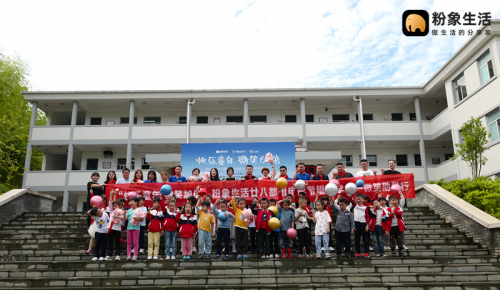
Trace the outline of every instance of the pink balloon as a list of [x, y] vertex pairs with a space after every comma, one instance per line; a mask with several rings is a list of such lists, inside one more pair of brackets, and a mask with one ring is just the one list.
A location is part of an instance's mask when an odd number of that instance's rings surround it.
[[134, 197], [137, 197], [137, 193], [135, 192], [129, 192], [126, 197], [128, 200], [129, 200]]
[[340, 187], [340, 182], [336, 179], [333, 179], [328, 182], [334, 184], [338, 187]]
[[102, 207], [103, 203], [103, 200], [101, 196], [95, 196], [93, 197], [92, 197], [90, 201], [90, 205], [93, 207]]
[[401, 190], [401, 189], [400, 185], [396, 184], [395, 184], [391, 186], [391, 193], [394, 194], [398, 194]]
[[289, 228], [286, 233], [287, 237], [290, 239], [295, 239], [295, 238], [297, 235], [297, 231], [295, 229], [291, 228]]
[[250, 219], [252, 216], [252, 211], [249, 209], [245, 209], [242, 213], [242, 214], [246, 219]]

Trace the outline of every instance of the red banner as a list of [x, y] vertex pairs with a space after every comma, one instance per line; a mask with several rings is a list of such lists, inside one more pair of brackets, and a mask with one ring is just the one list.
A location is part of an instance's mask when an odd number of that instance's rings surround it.
[[[177, 197], [177, 206], [183, 206], [189, 196], [199, 197], [195, 192], [196, 187], [205, 188], [214, 199], [225, 198], [229, 201], [233, 197], [232, 193], [233, 189], [237, 189], [240, 197], [246, 198], [249, 205], [253, 197], [261, 198], [265, 197], [279, 201], [285, 198], [287, 194], [291, 194], [296, 198], [299, 192], [304, 190], [297, 191], [294, 187], [295, 181], [288, 181], [288, 185], [285, 189], [279, 190], [276, 186], [276, 181], [268, 180], [261, 180], [257, 181], [251, 180], [239, 181], [201, 182], [167, 183], [173, 188], [171, 193]], [[358, 188], [358, 192], [367, 195], [372, 199], [377, 197], [377, 189], [380, 188], [379, 196], [389, 197], [391, 193], [390, 189], [392, 185], [396, 184], [400, 185], [405, 198], [415, 198], [415, 190], [413, 174], [399, 174], [393, 175], [369, 176], [341, 179], [338, 195], [347, 196], [344, 188], [347, 183], [351, 182], [355, 183], [357, 179], [362, 179], [365, 184], [362, 188]], [[138, 196], [144, 196], [146, 200], [145, 207], [151, 207], [153, 198], [158, 197], [165, 201], [165, 196], [161, 196], [160, 189], [165, 183], [141, 183], [139, 184], [118, 184], [106, 186], [106, 196], [109, 201], [109, 194], [112, 189], [118, 188], [117, 198], [127, 198], [128, 192], [136, 192]], [[325, 187], [330, 181], [306, 181], [309, 192], [309, 201], [314, 201], [317, 194], [324, 195]]]

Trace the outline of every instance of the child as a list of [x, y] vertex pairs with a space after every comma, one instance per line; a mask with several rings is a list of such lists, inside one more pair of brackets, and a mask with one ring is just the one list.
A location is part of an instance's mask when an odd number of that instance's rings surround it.
[[95, 244], [94, 257], [91, 261], [104, 261], [106, 252], [107, 240], [107, 234], [109, 226], [109, 216], [100, 209], [96, 207], [94, 207], [88, 211], [87, 215], [93, 218], [96, 225], [95, 240]]
[[[274, 254], [274, 258], [279, 258], [280, 249], [279, 240], [279, 234], [280, 230], [279, 228], [271, 231], [270, 236], [270, 256], [272, 259]], [[276, 200], [271, 198], [270, 202], [270, 206], [272, 206], [276, 207]], [[277, 218], [280, 219], [280, 215], [278, 212]]]
[[[237, 253], [236, 246], [236, 230], [234, 225], [235, 219], [236, 218], [230, 218], [229, 221], [230, 237], [232, 248], [232, 253]], [[228, 205], [228, 210], [231, 214], [235, 215], [234, 210], [232, 207], [232, 206]]]
[[[238, 193], [235, 189], [233, 192], [233, 199], [231, 200], [231, 204], [235, 212], [234, 217], [235, 215], [235, 220], [234, 224], [235, 228], [236, 246], [238, 255], [236, 259], [248, 259], [247, 255], [248, 243], [248, 228], [245, 222], [245, 219], [243, 215], [243, 211], [245, 208], [246, 202], [245, 198], [238, 198], [238, 202], [236, 205], [236, 198], [238, 197]], [[253, 222], [253, 215], [252, 220]]]
[[370, 258], [369, 253], [370, 233], [369, 228], [367, 225], [367, 210], [368, 206], [363, 203], [364, 196], [358, 192], [353, 199], [351, 195], [351, 197], [354, 207], [353, 211], [355, 224], [355, 242], [356, 258], [361, 258], [361, 252], [360, 245], [361, 237], [363, 237], [364, 252], [363, 255], [364, 258]]
[[306, 250], [307, 258], [312, 258], [311, 249], [310, 238], [308, 237], [309, 231], [309, 225], [308, 221], [312, 219], [306, 209], [307, 204], [307, 200], [302, 197], [299, 200], [299, 208], [295, 210], [295, 218], [296, 228], [299, 239], [299, 253], [298, 258], [303, 258], [303, 252], [304, 246]]
[[389, 233], [388, 229], [390, 229], [390, 241], [391, 249], [393, 257], [397, 257], [395, 250], [396, 250], [395, 245], [397, 243], [399, 251], [399, 257], [407, 257], [403, 252], [403, 248], [401, 236], [401, 233], [404, 232], [405, 226], [403, 219], [403, 213], [399, 206], [399, 199], [395, 196], [390, 196], [390, 202], [391, 206], [387, 209], [389, 216], [387, 230], [387, 234]]
[[[332, 210], [333, 206], [329, 205], [330, 201], [327, 195], [320, 197], [320, 202], [322, 202], [323, 208], [329, 214], [330, 218], [333, 222]], [[330, 232], [326, 234], [328, 239], [328, 243], [329, 245], [333, 245], [332, 238], [332, 226], [330, 223]], [[325, 247], [322, 240], [321, 241], [322, 251], [324, 247], [324, 250], [328, 249], [328, 253], [334, 251], [334, 248], [330, 246]], [[317, 194], [316, 196], [315, 203], [318, 199], [320, 194]]]
[[[282, 255], [281, 258], [287, 258], [286, 253], [285, 253], [288, 248], [288, 258], [292, 258], [292, 247], [293, 241], [287, 237], [286, 233], [288, 229], [293, 228], [295, 223], [295, 219], [294, 214], [290, 208], [291, 203], [289, 199], [285, 199], [278, 202], [278, 206], [280, 217], [281, 226], [279, 236], [280, 234], [280, 246]], [[283, 207], [279, 206], [283, 201]]]
[[[111, 256], [113, 253], [113, 240], [115, 243], [115, 261], [120, 261], [120, 241], [121, 235], [122, 225], [124, 218], [124, 212], [121, 208], [121, 202], [118, 200], [114, 200], [116, 194], [116, 190], [111, 192], [110, 204], [110, 228], [108, 232], [108, 246], [106, 259], [107, 261], [111, 260]], [[111, 208], [112, 204], [112, 210]]]
[[[129, 200], [129, 205], [132, 207], [126, 212], [125, 219], [127, 221], [129, 221], [127, 225], [127, 260], [137, 261], [137, 250], [135, 254], [131, 259], [132, 246], [134, 246], [134, 249], [138, 249], [139, 240], [140, 224], [144, 218], [134, 217], [135, 211], [140, 209], [136, 208], [140, 200], [136, 197], [134, 197]], [[134, 225], [131, 221], [133, 219], [138, 222]]]
[[368, 226], [372, 234], [374, 242], [374, 250], [377, 257], [386, 257], [385, 253], [384, 244], [384, 233], [388, 230], [387, 225], [388, 214], [382, 207], [378, 200], [373, 200], [372, 205], [367, 211], [368, 216], [367, 217]]
[[198, 260], [205, 258], [206, 260], [210, 260], [210, 254], [212, 247], [212, 237], [214, 236], [213, 231], [215, 221], [213, 215], [208, 212], [208, 210], [210, 207], [210, 202], [205, 200], [201, 204], [201, 211], [198, 211], [199, 220], [198, 225], [198, 234], [199, 246], [198, 244], [199, 253]]
[[259, 249], [260, 249], [261, 258], [270, 258], [270, 237], [271, 229], [268, 224], [269, 220], [272, 216], [272, 212], [268, 210], [268, 198], [262, 198], [261, 203], [262, 209], [256, 209], [256, 204], [252, 205], [252, 213], [256, 216], [255, 221], [255, 226], [257, 233]]
[[[229, 259], [229, 251], [230, 247], [229, 243], [230, 239], [230, 232], [229, 225], [230, 223], [229, 218], [234, 219], [234, 215], [227, 211], [227, 201], [223, 198], [219, 198], [213, 206], [213, 211], [215, 216], [217, 216], [219, 220], [217, 232], [217, 249], [216, 258], [220, 260], [221, 253], [222, 239], [224, 239], [225, 251], [225, 259]], [[221, 213], [226, 216], [226, 220], [222, 221], [219, 217]], [[217, 210], [217, 206], [220, 202], [220, 210], [221, 211]]]
[[330, 232], [330, 225], [332, 221], [328, 212], [324, 210], [324, 203], [318, 200], [315, 203], [316, 208], [313, 212], [313, 221], [316, 223], [315, 228], [315, 236], [316, 258], [320, 260], [322, 251], [321, 243], [322, 241], [324, 246], [323, 251], [325, 255], [325, 258], [330, 258], [330, 255], [328, 251], [328, 236]]
[[163, 232], [162, 232], [165, 236], [165, 259], [170, 259], [175, 260], [176, 251], [177, 247], [177, 238], [178, 224], [176, 220], [177, 210], [176, 206], [176, 202], [172, 199], [168, 202], [168, 207], [164, 213], [163, 228]]
[[[142, 219], [144, 220], [140, 223], [139, 243], [139, 254], [143, 254], [144, 252], [144, 233], [147, 227], [146, 226], [146, 219]], [[144, 206], [145, 198], [144, 196], [139, 196], [139, 203], [138, 208], [146, 215], [148, 211], [148, 209]], [[134, 250], [136, 250], [135, 247]]]
[[193, 238], [196, 233], [197, 229], [198, 229], [197, 224], [196, 216], [192, 213], [193, 205], [189, 202], [184, 205], [183, 210], [177, 214], [176, 218], [176, 222], [180, 225], [179, 234], [181, 238], [182, 251], [183, 255], [183, 260], [190, 260], [191, 258], [193, 242]]
[[355, 229], [354, 219], [350, 211], [352, 205], [347, 205], [347, 200], [343, 197], [335, 200], [333, 209], [337, 214], [336, 228], [335, 232], [336, 246], [337, 258], [341, 258], [341, 251], [344, 246], [345, 248], [345, 254], [346, 258], [350, 258], [351, 248], [351, 239], [350, 235], [354, 233]]
[[[258, 242], [256, 232], [255, 219], [255, 215], [254, 217], [254, 221], [251, 222], [248, 227], [249, 228], [250, 244], [250, 251], [255, 252], [259, 251], [258, 250], [257, 245]], [[260, 209], [259, 200], [258, 198], [253, 198], [252, 201], [252, 205], [250, 206], [254, 206], [256, 209]]]
[[163, 220], [164, 219], [163, 215], [163, 211], [161, 209], [160, 200], [159, 196], [153, 199], [153, 208], [147, 214], [147, 218], [150, 222], [148, 228], [149, 231], [148, 236], [148, 255], [147, 259], [150, 260], [153, 258], [154, 260], [158, 260], [158, 256], [160, 244], [160, 238], [162, 230]]
[[[384, 250], [389, 250], [390, 248], [390, 235], [385, 235], [385, 230], [383, 235], [384, 239]], [[380, 197], [378, 201], [381, 208], [387, 211], [387, 205], [388, 203], [386, 198], [384, 197]]]

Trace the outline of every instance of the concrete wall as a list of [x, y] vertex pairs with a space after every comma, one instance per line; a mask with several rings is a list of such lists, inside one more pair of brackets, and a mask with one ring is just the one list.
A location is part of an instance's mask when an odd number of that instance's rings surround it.
[[26, 190], [16, 189], [17, 190], [12, 190], [0, 196], [0, 224], [6, 224], [10, 220], [26, 212], [51, 212], [55, 197]]

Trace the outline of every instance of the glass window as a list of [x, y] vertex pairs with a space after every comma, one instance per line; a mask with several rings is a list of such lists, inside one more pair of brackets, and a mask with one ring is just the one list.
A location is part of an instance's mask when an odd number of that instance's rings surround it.
[[208, 116], [197, 116], [197, 124], [208, 124]]
[[87, 165], [86, 170], [98, 170], [98, 160], [97, 158], [93, 158], [91, 159], [87, 159]]
[[[373, 121], [373, 114], [363, 114], [363, 117], [364, 121]], [[356, 116], [356, 121], [359, 121], [359, 118], [357, 113]]]
[[90, 125], [101, 125], [102, 123], [102, 118], [100, 117], [94, 117], [90, 119]]
[[[141, 169], [144, 170], [149, 170], [153, 168], [148, 164], [146, 163], [145, 158], [141, 158]], [[144, 176], [145, 178], [147, 177], [145, 176]], [[148, 173], [143, 173], [146, 174]]]
[[[126, 158], [118, 158], [117, 161], [117, 170], [123, 170], [126, 166]], [[131, 168], [128, 169], [133, 170], [135, 169], [135, 158], [132, 158], [131, 161]]]
[[[366, 158], [368, 162], [369, 166], [377, 166], [377, 156], [375, 155], [367, 155]], [[361, 155], [359, 155], [360, 160], [362, 159]]]
[[250, 123], [266, 123], [267, 121], [267, 117], [266, 115], [262, 115], [260, 116], [250, 116]]
[[[129, 117], [121, 117], [120, 119], [120, 123], [123, 124], [129, 124]], [[136, 126], [137, 122], [137, 117], [134, 117], [134, 123]]]
[[161, 117], [144, 117], [144, 124], [160, 124], [161, 122]]
[[455, 154], [445, 154], [445, 161], [451, 159], [454, 155]]
[[314, 122], [314, 116], [313, 114], [310, 114], [306, 115], [306, 122]]
[[392, 113], [392, 118], [391, 116], [392, 121], [403, 121], [403, 114], [401, 113]]
[[417, 121], [416, 114], [417, 113], [409, 113], [410, 122], [411, 121]]
[[243, 123], [243, 116], [226, 116], [226, 123]]
[[415, 166], [422, 166], [421, 159], [421, 158], [420, 154], [414, 154], [414, 158]]
[[285, 115], [285, 122], [293, 122], [293, 123], [297, 122], [297, 118], [296, 115]]
[[342, 155], [342, 159], [339, 161], [342, 163], [347, 167], [352, 167], [353, 165], [353, 156], [351, 155]]
[[462, 72], [453, 82], [453, 84], [457, 100], [457, 103], [461, 101], [465, 98], [467, 97], [467, 92], [464, 74]]
[[332, 121], [335, 122], [348, 122], [350, 121], [350, 117], [349, 114], [333, 114], [332, 117]]
[[400, 154], [402, 155], [396, 155], [396, 162], [398, 166], [408, 166], [408, 156], [406, 155]]
[[179, 119], [179, 124], [186, 124], [187, 122], [187, 117], [185, 116], [180, 116]]
[[491, 141], [495, 141], [499, 139], [500, 135], [500, 108], [499, 110], [498, 108], [488, 114], [487, 116], [487, 120], [489, 124], [489, 129], [491, 133]]
[[480, 70], [481, 79], [483, 84], [489, 81], [494, 75], [491, 57], [489, 50], [478, 59]]

